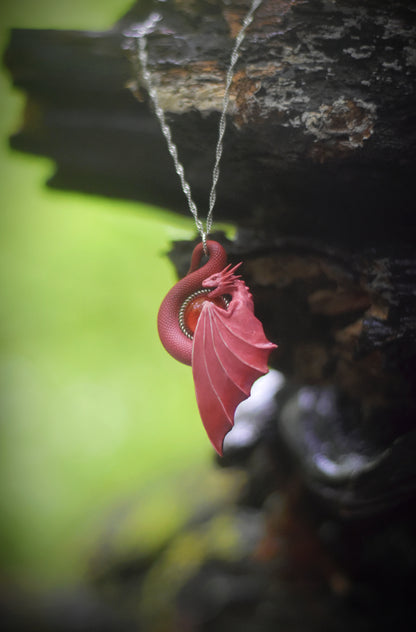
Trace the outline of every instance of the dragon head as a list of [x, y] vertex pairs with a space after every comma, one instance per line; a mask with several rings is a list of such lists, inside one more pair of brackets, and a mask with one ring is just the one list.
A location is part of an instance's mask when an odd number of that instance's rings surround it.
[[235, 275], [234, 272], [242, 265], [242, 261], [233, 267], [230, 264], [220, 272], [213, 274], [205, 279], [202, 283], [203, 288], [213, 288], [209, 295], [211, 299], [216, 296], [220, 296], [226, 294], [231, 294], [240, 278], [240, 275]]

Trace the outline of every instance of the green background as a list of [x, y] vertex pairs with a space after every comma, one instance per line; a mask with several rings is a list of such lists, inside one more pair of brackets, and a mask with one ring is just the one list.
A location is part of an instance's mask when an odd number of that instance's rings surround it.
[[[190, 369], [172, 360], [161, 347], [154, 327], [158, 305], [176, 277], [165, 255], [172, 239], [193, 237], [192, 219], [178, 218], [161, 209], [126, 202], [47, 189], [45, 183], [55, 168], [49, 160], [9, 151], [7, 138], [17, 128], [24, 101], [23, 95], [11, 87], [10, 78], [3, 67], [1, 78], [0, 213], [1, 374], [0, 541], [2, 579], [41, 589], [80, 580], [87, 569], [89, 556], [113, 512], [134, 500], [138, 509], [125, 537], [140, 540], [140, 546], [150, 546], [180, 519], [181, 501], [180, 480], [196, 477], [208, 469], [213, 453], [197, 414]], [[0, 5], [1, 48], [4, 52], [10, 27], [107, 30], [133, 3], [126, 0], [14, 0]]]

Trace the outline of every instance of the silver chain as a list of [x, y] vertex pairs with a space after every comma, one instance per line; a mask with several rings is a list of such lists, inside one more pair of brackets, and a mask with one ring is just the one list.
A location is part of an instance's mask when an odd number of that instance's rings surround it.
[[185, 177], [183, 166], [178, 157], [177, 147], [173, 141], [170, 127], [166, 121], [165, 114], [159, 103], [158, 95], [148, 68], [147, 42], [146, 37], [153, 29], [155, 25], [162, 17], [158, 14], [152, 14], [145, 23], [136, 29], [135, 34], [138, 44], [138, 54], [141, 66], [141, 72], [143, 80], [154, 107], [155, 113], [159, 121], [162, 132], [167, 142], [168, 149], [173, 159], [176, 172], [179, 177], [182, 189], [188, 202], [189, 209], [194, 218], [197, 229], [201, 237], [205, 251], [207, 237], [211, 231], [213, 220], [213, 211], [216, 200], [216, 188], [220, 172], [220, 162], [223, 150], [223, 140], [226, 128], [226, 117], [230, 96], [230, 90], [234, 74], [234, 69], [239, 56], [239, 50], [244, 39], [248, 28], [253, 21], [254, 13], [264, 0], [253, 0], [250, 8], [244, 19], [240, 30], [235, 39], [226, 76], [225, 89], [222, 104], [215, 155], [215, 162], [212, 174], [212, 183], [209, 198], [209, 206], [205, 224], [199, 217], [197, 207], [192, 197], [190, 186]]

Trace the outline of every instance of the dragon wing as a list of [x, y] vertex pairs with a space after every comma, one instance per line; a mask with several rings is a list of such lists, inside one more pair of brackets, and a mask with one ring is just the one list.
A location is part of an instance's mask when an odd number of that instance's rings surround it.
[[252, 384], [258, 378], [268, 372], [267, 362], [270, 352], [276, 346], [267, 340], [260, 322], [254, 315], [251, 308], [240, 303], [236, 305], [230, 304], [228, 311], [209, 301], [205, 301], [194, 334], [192, 354], [192, 367], [197, 401], [200, 414], [209, 438], [218, 453], [222, 455], [224, 436], [233, 428], [235, 410], [240, 402], [249, 397]]

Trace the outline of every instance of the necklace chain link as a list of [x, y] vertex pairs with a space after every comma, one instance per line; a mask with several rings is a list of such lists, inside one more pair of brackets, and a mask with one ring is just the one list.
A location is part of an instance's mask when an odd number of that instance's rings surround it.
[[245, 37], [248, 28], [252, 22], [255, 12], [264, 0], [252, 0], [252, 3], [243, 21], [240, 29], [235, 39], [226, 76], [225, 87], [222, 104], [215, 155], [215, 161], [212, 173], [212, 183], [209, 195], [209, 206], [205, 223], [200, 219], [197, 207], [193, 199], [190, 186], [186, 179], [183, 166], [179, 159], [177, 147], [173, 141], [171, 130], [166, 120], [165, 114], [159, 103], [158, 94], [148, 67], [147, 37], [161, 17], [158, 13], [151, 14], [146, 22], [136, 29], [137, 44], [142, 78], [151, 100], [163, 134], [166, 140], [169, 152], [171, 154], [176, 172], [179, 177], [182, 189], [188, 203], [189, 209], [194, 218], [196, 227], [201, 237], [205, 252], [206, 252], [206, 241], [212, 227], [213, 219], [213, 212], [216, 200], [216, 188], [220, 173], [220, 163], [223, 150], [223, 140], [226, 128], [226, 118], [230, 97], [230, 90], [234, 75], [234, 71], [239, 55], [241, 45]]

